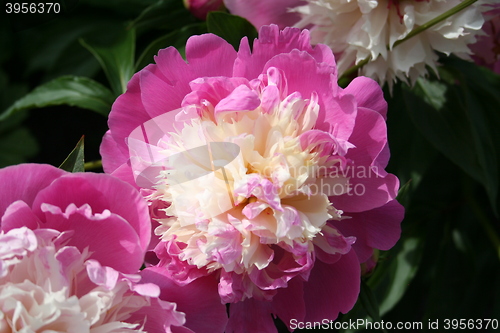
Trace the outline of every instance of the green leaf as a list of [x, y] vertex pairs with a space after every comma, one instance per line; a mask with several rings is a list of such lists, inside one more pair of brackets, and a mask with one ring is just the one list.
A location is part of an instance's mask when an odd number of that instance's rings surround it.
[[0, 168], [10, 165], [13, 165], [26, 162], [26, 158], [33, 157], [38, 151], [38, 146], [36, 141], [29, 131], [29, 130], [23, 127], [17, 127], [8, 126], [9, 128], [0, 129]]
[[84, 138], [83, 136], [78, 142], [76, 146], [68, 156], [59, 167], [59, 168], [69, 172], [85, 172], [84, 163]]
[[408, 193], [411, 186], [411, 179], [402, 186], [400, 188], [397, 195], [396, 200], [401, 203], [401, 202], [405, 196], [406, 197]]
[[[359, 297], [364, 308], [368, 314], [374, 321], [379, 322], [382, 320], [380, 316], [379, 307], [378, 303], [370, 288], [366, 283], [366, 282], [362, 280], [361, 283], [360, 293]], [[382, 329], [383, 332], [388, 332], [384, 329]]]
[[193, 35], [205, 33], [206, 31], [206, 27], [205, 23], [197, 23], [191, 25], [185, 26], [155, 40], [149, 44], [140, 56], [135, 66], [136, 70], [142, 69], [149, 64], [153, 62], [153, 57], [157, 54], [160, 49], [172, 46], [178, 49], [182, 49], [185, 45], [188, 38]]
[[452, 59], [447, 61], [453, 65], [452, 70], [455, 80], [459, 80], [460, 84], [440, 82], [419, 78], [413, 91], [403, 90], [403, 97], [406, 103], [406, 108], [413, 122], [426, 139], [448, 158], [473, 178], [484, 186], [488, 194], [491, 205], [498, 216], [498, 200], [500, 165], [498, 161], [500, 154], [500, 135], [497, 130], [500, 125], [500, 116], [496, 107], [500, 104], [500, 99], [497, 93], [500, 89], [500, 78], [487, 71], [471, 64]]
[[117, 41], [113, 45], [109, 46], [92, 45], [80, 38], [80, 43], [95, 56], [101, 65], [109, 81], [115, 95], [119, 95], [125, 92], [128, 82], [134, 73], [135, 45], [135, 29], [124, 30], [124, 31]]
[[143, 29], [147, 30], [152, 28], [157, 29], [166, 29], [170, 30], [174, 29], [197, 22], [196, 18], [186, 9], [181, 0], [160, 0], [146, 8], [127, 28]]
[[380, 301], [379, 306], [380, 315], [382, 316], [394, 307], [403, 296], [410, 283], [417, 271], [420, 261], [422, 253], [422, 238], [410, 237], [400, 240], [399, 245], [389, 253], [398, 253], [389, 261], [384, 262], [387, 258], [381, 259], [377, 268], [374, 274], [368, 281], [368, 285], [375, 291]]
[[95, 81], [84, 77], [65, 76], [53, 80], [38, 87], [17, 101], [2, 114], [0, 116], [0, 121], [4, 120], [12, 114], [23, 110], [58, 105], [69, 105], [91, 110], [105, 116], [109, 114], [114, 98], [113, 94], [107, 88]]
[[255, 38], [259, 37], [257, 31], [253, 25], [248, 21], [241, 17], [221, 12], [209, 12], [207, 19], [207, 27], [209, 32], [217, 35], [223, 38], [228, 42], [236, 49], [238, 49], [240, 42], [243, 37], [248, 37], [250, 42]]

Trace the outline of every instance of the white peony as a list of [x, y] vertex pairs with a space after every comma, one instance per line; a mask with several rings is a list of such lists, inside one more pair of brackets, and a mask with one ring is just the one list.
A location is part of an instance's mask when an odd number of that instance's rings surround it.
[[403, 39], [414, 29], [428, 22], [463, 2], [459, 0], [305, 0], [309, 3], [289, 10], [301, 13], [302, 19], [295, 25], [301, 28], [307, 27], [311, 28], [312, 42], [328, 44], [336, 54], [339, 74], [370, 56], [372, 60], [361, 69], [360, 75], [372, 77], [382, 83], [387, 82], [390, 86], [398, 79], [413, 84], [417, 78], [427, 73], [427, 66], [435, 70], [438, 58], [435, 50], [447, 55], [454, 54], [465, 59], [471, 53], [467, 45], [475, 42], [475, 36], [479, 33], [484, 22], [482, 13], [484, 1], [479, 1], [400, 44], [393, 46], [397, 41]]
[[[109, 267], [103, 267], [95, 260], [87, 260], [88, 252], [81, 253], [76, 247], [63, 245], [67, 239], [67, 235], [54, 230], [46, 229], [31, 230], [23, 227], [0, 233], [0, 333], [66, 332], [71, 333], [98, 333], [129, 332], [144, 333], [143, 327], [147, 319], [134, 316], [135, 312], [151, 305], [151, 299], [159, 295], [159, 287], [148, 284], [136, 285], [140, 277], [135, 275], [124, 275]], [[177, 313], [180, 320], [184, 321], [183, 314]], [[140, 288], [142, 294], [137, 293]]]

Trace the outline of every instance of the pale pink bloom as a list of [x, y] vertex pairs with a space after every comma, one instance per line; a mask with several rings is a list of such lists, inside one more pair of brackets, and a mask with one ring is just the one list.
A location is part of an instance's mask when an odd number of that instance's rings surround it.
[[486, 12], [485, 16], [487, 20], [483, 26], [484, 35], [478, 35], [477, 42], [470, 47], [473, 53], [472, 58], [478, 64], [489, 68], [498, 74], [500, 74], [500, 4], [498, 4], [492, 9]]
[[0, 169], [0, 181], [2, 188], [0, 199], [1, 230], [6, 231], [24, 226], [31, 229], [44, 228], [57, 230], [63, 232], [70, 232], [75, 236], [70, 238], [70, 245], [77, 247], [82, 252], [88, 249], [91, 259], [97, 259], [102, 265], [109, 266], [123, 273], [136, 273], [142, 265], [151, 237], [151, 225], [146, 202], [134, 188], [124, 182], [104, 174], [86, 173], [69, 173], [49, 165], [25, 164]]
[[223, 0], [183, 0], [186, 8], [196, 17], [202, 20], [205, 20], [207, 16], [210, 11], [215, 11], [220, 10], [223, 6]]
[[[71, 237], [71, 233], [47, 229], [30, 230], [26, 226], [0, 233], [0, 332], [73, 332], [77, 333], [148, 332], [172, 332], [170, 326], [182, 326], [185, 321], [184, 314], [176, 311], [176, 304], [157, 299], [160, 293], [159, 287], [151, 283], [138, 283], [142, 278], [138, 275], [125, 275], [109, 267], [101, 266], [97, 260], [88, 259], [89, 251], [80, 252], [76, 247], [65, 245]], [[151, 314], [161, 315], [161, 320], [149, 320]]]
[[[388, 250], [399, 238], [403, 208], [394, 200], [399, 186], [398, 178], [384, 171], [389, 157], [385, 119], [387, 108], [381, 89], [375, 81], [362, 77], [356, 79], [345, 89], [338, 87], [336, 65], [331, 50], [325, 45], [310, 46], [309, 31], [290, 28], [280, 31], [277, 26], [264, 26], [251, 50], [247, 38], [242, 40], [238, 51], [219, 37], [209, 34], [191, 37], [186, 44], [186, 62], [174, 48], [161, 49], [154, 63], [133, 76], [127, 91], [114, 104], [109, 120], [110, 131], [104, 137], [101, 149], [105, 171], [138, 186], [150, 202], [159, 223], [156, 233], [161, 239], [155, 249], [159, 265], [148, 269], [172, 279], [182, 285], [201, 283], [217, 285], [220, 298], [225, 303], [230, 303], [228, 332], [275, 332], [271, 314], [278, 316], [289, 326], [292, 318], [309, 321], [334, 320], [340, 312], [349, 312], [357, 299], [360, 281], [360, 264], [371, 257], [374, 248]], [[155, 284], [163, 277], [156, 275]]]
[[[381, 83], [388, 82], [391, 86], [396, 79], [411, 83], [427, 73], [427, 66], [435, 70], [438, 63], [438, 56], [435, 51], [448, 55], [453, 54], [468, 59], [470, 54], [469, 45], [475, 42], [475, 36], [479, 33], [484, 21], [481, 12], [485, 9], [481, 6], [485, 1], [479, 1], [399, 45], [393, 46], [397, 41], [403, 39], [411, 31], [459, 4], [460, 0], [305, 0], [300, 4], [295, 0], [283, 0], [279, 2], [260, 0], [225, 0], [226, 5], [232, 13], [246, 18], [257, 26], [272, 23], [292, 25], [301, 28], [310, 28], [312, 43], [324, 43], [331, 47], [336, 56], [340, 75], [350, 67], [371, 56], [371, 61], [360, 70], [360, 75], [370, 76]], [[292, 22], [282, 16], [265, 14], [272, 5], [272, 12], [297, 13], [301, 18]], [[249, 6], [255, 9], [248, 10]]]
[[[108, 175], [88, 173], [69, 173], [49, 165], [25, 164], [0, 169], [0, 181], [2, 188], [0, 195], [1, 236], [0, 245], [0, 313], [4, 313], [0, 320], [0, 333], [6, 324], [29, 327], [37, 332], [61, 326], [60, 332], [88, 332], [97, 333], [122, 331], [141, 332], [187, 332], [198, 331], [200, 313], [225, 319], [225, 307], [219, 302], [203, 302], [205, 309], [190, 296], [194, 291], [217, 297], [218, 293], [209, 286], [190, 286], [182, 287], [162, 284], [161, 289], [152, 283], [153, 278], [147, 269], [140, 271], [151, 236], [151, 221], [146, 202], [133, 186]], [[178, 307], [169, 297], [170, 290], [176, 299], [180, 299], [180, 295], [187, 295]], [[226, 323], [220, 320], [214, 324], [208, 324], [208, 329], [215, 327], [214, 333]]]

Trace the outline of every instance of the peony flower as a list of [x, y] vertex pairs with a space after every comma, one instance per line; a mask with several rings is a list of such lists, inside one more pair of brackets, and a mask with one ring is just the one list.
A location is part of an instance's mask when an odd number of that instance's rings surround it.
[[220, 10], [223, 6], [223, 0], [183, 0], [185, 7], [196, 17], [201, 20], [205, 20], [207, 16], [210, 11], [215, 11]]
[[483, 26], [484, 35], [478, 35], [477, 42], [470, 47], [473, 52], [472, 59], [478, 64], [489, 68], [498, 74], [500, 74], [500, 5], [497, 5], [484, 13], [487, 20]]
[[6, 231], [25, 226], [31, 229], [43, 228], [57, 230], [61, 232], [70, 232], [76, 237], [71, 237], [70, 245], [75, 246], [81, 252], [89, 250], [91, 260], [97, 255], [100, 263], [123, 273], [135, 273], [141, 268], [151, 237], [151, 225], [146, 202], [132, 186], [105, 174], [83, 173], [72, 174], [48, 165], [25, 164], [0, 169], [0, 182], [4, 185], [0, 197], [1, 230]]
[[[28, 327], [37, 333], [48, 330], [64, 332], [172, 332], [192, 332], [199, 327], [197, 320], [199, 310], [217, 318], [225, 318], [225, 307], [219, 302], [204, 302], [205, 309], [192, 302], [182, 301], [182, 311], [168, 298], [170, 291], [178, 299], [179, 295], [197, 292], [217, 296], [217, 292], [203, 285], [195, 288], [170, 285], [167, 289], [164, 282], [161, 288], [154, 284], [147, 269], [140, 271], [151, 235], [151, 222], [146, 202], [131, 185], [105, 174], [79, 173], [72, 174], [48, 165], [26, 164], [0, 169], [0, 180], [4, 186], [0, 196], [0, 332], [9, 331], [24, 332]], [[226, 323], [220, 320], [207, 326], [215, 332]]]
[[[470, 51], [468, 45], [475, 42], [475, 36], [479, 33], [484, 21], [481, 12], [483, 8], [480, 1], [472, 5], [397, 46], [396, 42], [406, 37], [409, 32], [460, 4], [460, 0], [303, 0], [307, 3], [299, 6], [295, 0], [287, 0], [275, 5], [282, 10], [300, 14], [301, 19], [289, 24], [301, 28], [310, 28], [312, 43], [324, 43], [331, 47], [337, 58], [338, 70], [341, 74], [351, 66], [371, 56], [371, 61], [360, 70], [360, 74], [371, 77], [382, 83], [387, 82], [391, 86], [396, 79], [412, 83], [419, 77], [427, 73], [427, 65], [435, 71], [438, 59], [437, 51], [447, 55], [454, 54], [460, 57], [469, 58]], [[239, 0], [225, 0], [227, 6], [233, 14], [243, 16], [253, 23], [266, 24], [275, 23], [282, 24], [283, 20], [280, 16], [270, 17], [275, 20], [264, 22], [258, 17], [264, 6], [268, 6], [272, 2], [255, 0], [249, 1], [244, 5]], [[247, 11], [247, 6], [255, 6], [255, 11]]]
[[[158, 285], [139, 283], [140, 275], [125, 275], [109, 267], [101, 266], [97, 260], [88, 259], [89, 251], [80, 252], [76, 247], [64, 245], [70, 235], [66, 232], [61, 233], [51, 229], [42, 229], [30, 230], [26, 226], [0, 233], [0, 332], [89, 332], [93, 333], [120, 332], [171, 332], [170, 326], [180, 326], [185, 322], [184, 314], [176, 311], [176, 304], [157, 299], [160, 292]], [[149, 313], [162, 314], [161, 320], [148, 320]]]
[[155, 232], [161, 240], [155, 248], [158, 264], [150, 269], [156, 283], [167, 277], [184, 286], [213, 279], [222, 302], [230, 305], [227, 332], [275, 332], [272, 315], [278, 317], [291, 328], [290, 319], [310, 321], [332, 320], [351, 309], [359, 293], [361, 263], [370, 259], [374, 248], [388, 250], [399, 238], [403, 209], [395, 200], [399, 185], [398, 178], [384, 171], [389, 157], [385, 120], [387, 108], [381, 89], [375, 81], [362, 77], [356, 79], [345, 89], [338, 87], [336, 65], [331, 50], [321, 43], [311, 48], [309, 32], [290, 27], [280, 32], [277, 26], [264, 26], [251, 51], [247, 38], [242, 39], [238, 52], [218, 36], [209, 34], [191, 37], [186, 44], [186, 62], [174, 48], [161, 49], [154, 63], [133, 76], [127, 91], [115, 101], [109, 119], [110, 130], [105, 135], [101, 148], [105, 172], [137, 185], [149, 202], [159, 224]]

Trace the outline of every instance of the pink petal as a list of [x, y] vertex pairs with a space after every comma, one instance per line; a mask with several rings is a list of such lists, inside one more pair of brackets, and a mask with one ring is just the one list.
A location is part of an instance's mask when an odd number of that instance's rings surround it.
[[333, 83], [335, 79], [334, 68], [324, 63], [318, 63], [312, 56], [305, 52], [301, 52], [293, 49], [290, 53], [277, 55], [266, 63], [264, 69], [275, 67], [281, 70], [287, 81], [289, 93], [297, 91], [306, 99], [316, 92], [319, 98], [318, 102], [320, 109], [315, 128], [331, 133], [339, 140], [347, 140], [351, 134], [354, 126], [356, 113], [356, 105], [354, 97], [347, 95], [334, 96], [335, 92]]
[[[146, 111], [142, 103], [140, 81], [140, 73], [136, 73], [131, 79], [127, 86], [127, 92], [119, 96], [114, 103], [108, 119], [108, 125], [111, 130], [112, 128], [111, 134], [121, 152], [126, 156], [128, 156], [128, 148], [125, 139], [135, 128], [151, 118]], [[113, 163], [114, 155], [104, 155], [102, 156], [104, 168], [106, 169], [108, 163]]]
[[136, 273], [142, 265], [144, 257], [144, 251], [140, 246], [139, 238], [137, 234], [130, 224], [121, 217], [111, 213], [95, 214], [87, 204], [79, 208], [74, 205], [70, 205], [64, 212], [58, 207], [48, 204], [42, 204], [41, 210], [43, 223], [40, 227], [64, 231], [69, 231], [74, 232], [67, 245], [75, 246], [82, 252], [87, 248], [90, 250], [90, 257], [97, 260], [103, 265], [108, 266], [125, 273]]
[[339, 221], [330, 222], [337, 227], [344, 236], [355, 236], [357, 241], [352, 245], [358, 256], [360, 262], [363, 262], [370, 258], [374, 248], [382, 250], [387, 250], [393, 247], [399, 238], [401, 231], [400, 224], [404, 216], [404, 208], [395, 200], [393, 200], [383, 206], [369, 211], [358, 213], [351, 213], [347, 214], [352, 218]]
[[32, 230], [34, 230], [38, 228], [40, 224], [40, 221], [37, 216], [33, 213], [31, 209], [24, 201], [18, 200], [11, 204], [5, 211], [1, 219], [1, 230], [6, 232], [6, 231], [17, 228], [20, 228], [24, 226]]
[[154, 333], [168, 333], [172, 332], [177, 333], [193, 333], [192, 331], [182, 326], [185, 321], [185, 316], [181, 313], [178, 310], [175, 303], [164, 301], [157, 298], [152, 298], [150, 306], [144, 307], [132, 314], [130, 318], [127, 319], [127, 322], [136, 323], [141, 323], [145, 320], [144, 331]]
[[213, 112], [210, 108], [216, 107], [221, 101], [226, 98], [239, 86], [249, 86], [249, 81], [243, 78], [211, 77], [202, 77], [191, 81], [189, 85], [192, 90], [193, 91], [186, 95], [182, 102], [183, 110], [175, 119], [179, 121], [184, 121], [191, 118], [196, 118], [202, 115], [205, 111]]
[[[324, 108], [324, 112], [320, 112], [315, 128], [331, 133], [341, 144], [348, 140], [352, 133], [355, 126], [355, 121], [357, 113], [356, 102], [355, 98], [350, 95], [341, 95], [336, 98], [331, 99], [325, 95], [325, 99], [329, 101], [328, 106]], [[343, 144], [340, 151], [345, 151], [347, 147]]]
[[109, 129], [105, 134], [102, 141], [100, 148], [100, 154], [103, 160], [103, 166], [104, 172], [110, 174], [118, 168], [123, 164], [127, 162], [129, 158], [128, 154], [124, 154], [122, 150], [120, 150], [117, 143], [113, 137]]
[[303, 286], [304, 282], [299, 276], [289, 281], [287, 288], [278, 289], [278, 293], [273, 297], [272, 304], [274, 310], [273, 313], [277, 315], [288, 327], [291, 332], [291, 319], [295, 319], [298, 321], [303, 321], [306, 313], [303, 291]]
[[263, 69], [268, 61], [277, 55], [290, 53], [293, 50], [304, 51], [311, 55], [314, 60], [322, 66], [330, 67], [335, 83], [337, 74], [334, 57], [332, 52], [326, 45], [318, 45], [313, 48], [310, 43], [310, 36], [308, 30], [302, 30], [288, 27], [280, 31], [277, 25], [261, 26], [259, 33], [259, 38], [254, 41], [252, 53], [250, 49], [247, 38], [242, 39], [238, 53], [238, 57], [235, 62], [233, 76], [237, 76], [245, 77], [250, 80], [256, 78], [259, 74], [264, 73]]
[[237, 111], [250, 111], [256, 109], [260, 104], [260, 100], [258, 95], [251, 89], [244, 85], [240, 85], [230, 93], [230, 95], [220, 101], [215, 108], [215, 114], [220, 112]]
[[[396, 197], [399, 186], [399, 181], [397, 177], [391, 174], [384, 177], [377, 176], [372, 173], [371, 176], [363, 177], [359, 178], [355, 177], [349, 180], [350, 191], [339, 196], [333, 196], [329, 197], [334, 207], [337, 207], [345, 212], [362, 212], [376, 208], [384, 205]], [[349, 213], [344, 214], [349, 216]]]
[[141, 188], [137, 185], [137, 181], [134, 177], [133, 171], [129, 163], [125, 163], [121, 165], [110, 174], [112, 176], [115, 178], [119, 179], [131, 185], [138, 190]]
[[365, 77], [357, 77], [344, 89], [344, 93], [354, 95], [356, 99], [358, 107], [362, 107], [370, 109], [379, 113], [386, 119], [387, 107], [387, 103], [384, 98], [382, 89], [377, 82], [369, 78]]
[[[179, 109], [184, 96], [188, 93], [185, 86], [174, 86], [168, 83], [168, 78], [165, 78], [159, 69], [156, 65], [150, 65], [139, 72], [140, 78], [141, 99], [144, 108], [151, 118], [162, 115], [173, 110]], [[164, 123], [164, 127], [172, 124]]]
[[188, 39], [186, 46], [186, 58], [192, 72], [198, 77], [226, 76], [229, 77], [233, 76], [233, 64], [236, 57], [236, 52], [232, 46], [222, 38], [212, 34], [206, 34], [199, 36], [193, 36]]
[[179, 255], [182, 251], [177, 242], [174, 239], [167, 242], [161, 240], [154, 249], [156, 255], [159, 260], [158, 266], [165, 270], [162, 273], [172, 280], [176, 281], [177, 284], [184, 286], [199, 278], [208, 274], [205, 268], [199, 269], [197, 267], [179, 259]]
[[158, 55], [154, 57], [156, 65], [163, 75], [166, 82], [172, 86], [175, 86], [179, 93], [188, 94], [191, 90], [188, 83], [200, 76], [195, 72], [194, 72], [191, 66], [190, 67], [174, 47], [168, 47], [168, 48], [159, 50]]
[[271, 313], [272, 313], [272, 306], [271, 302], [263, 301], [259, 301], [252, 298], [243, 301], [231, 304], [229, 310], [230, 318], [227, 326], [226, 333], [245, 333], [249, 332], [270, 333], [277, 333], [277, 330], [273, 321]]
[[0, 182], [2, 185], [2, 189], [0, 192], [0, 215], [3, 215], [8, 206], [15, 201], [20, 200], [24, 201], [29, 206], [31, 206], [38, 192], [46, 187], [55, 179], [67, 173], [66, 172], [49, 165], [33, 164], [23, 164], [19, 165], [7, 167], [0, 170]]
[[161, 290], [160, 299], [167, 301], [177, 303], [177, 310], [186, 313], [186, 321], [185, 326], [195, 332], [224, 332], [227, 321], [226, 308], [221, 302], [217, 290], [217, 281], [214, 275], [202, 277], [186, 285], [181, 287], [165, 275], [165, 270], [159, 267], [151, 267], [143, 270], [141, 273], [142, 278], [141, 283], [147, 282], [157, 284]]
[[353, 164], [349, 165], [348, 174], [351, 191], [342, 195], [329, 197], [334, 206], [346, 212], [359, 212], [368, 210], [382, 206], [396, 197], [399, 186], [399, 181], [396, 176], [386, 173], [384, 169], [387, 163], [389, 156], [387, 148], [387, 138], [386, 125], [382, 116], [378, 112], [363, 108], [358, 108], [358, 113], [355, 126], [352, 134], [349, 140], [355, 147], [348, 150], [345, 157], [352, 160]]
[[334, 264], [325, 264], [317, 259], [308, 281], [304, 285], [304, 295], [306, 307], [306, 312], [305, 321], [321, 321], [325, 319], [334, 320], [337, 318], [339, 312], [346, 313], [351, 310], [356, 302], [359, 293], [360, 283], [360, 265], [355, 253], [351, 251]]
[[83, 173], [78, 173], [74, 174], [69, 174], [54, 181], [51, 186], [39, 192], [34, 203], [34, 211], [39, 217], [41, 212], [40, 207], [42, 203], [53, 205], [65, 210], [70, 204], [74, 204], [79, 207], [85, 204], [91, 205], [93, 213], [101, 213], [108, 210], [125, 220], [135, 231], [140, 240], [140, 245], [143, 250], [147, 249], [150, 239], [151, 231], [151, 226], [150, 219], [146, 202], [134, 188], [128, 184], [120, 180], [105, 174]]
[[110, 267], [102, 266], [98, 261], [94, 260], [87, 260], [85, 263], [88, 276], [93, 283], [100, 286], [104, 286], [106, 289], [110, 290], [114, 289], [117, 283], [120, 276], [120, 273]]

